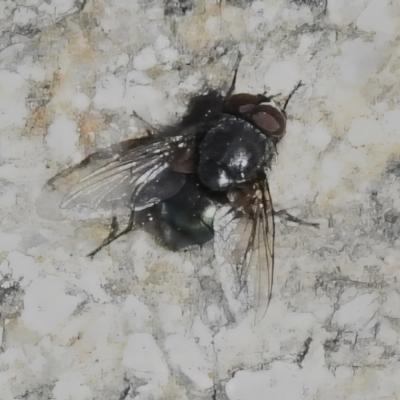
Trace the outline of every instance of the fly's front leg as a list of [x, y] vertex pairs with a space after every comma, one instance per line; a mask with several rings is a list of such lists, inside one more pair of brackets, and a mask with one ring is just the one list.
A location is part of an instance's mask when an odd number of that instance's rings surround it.
[[131, 114], [131, 115], [139, 120], [147, 127], [146, 130], [147, 136], [153, 136], [156, 131], [157, 133], [157, 129], [150, 123], [139, 115], [133, 110]]
[[302, 86], [304, 86], [304, 85], [300, 80], [298, 83], [288, 96], [284, 104], [283, 111], [286, 111], [286, 108], [289, 102], [296, 91]]
[[102, 244], [89, 254], [87, 256], [93, 259], [94, 255], [98, 253], [101, 249], [108, 245], [115, 240], [124, 235], [128, 233], [133, 229], [134, 221], [134, 212], [135, 211], [131, 210], [130, 218], [128, 224], [125, 229], [121, 231], [118, 234], [119, 228], [119, 224], [116, 217], [114, 216], [111, 221], [110, 226], [110, 231], [108, 237], [104, 239]]
[[234, 73], [232, 81], [230, 86], [228, 90], [224, 100], [224, 105], [233, 93], [235, 89], [237, 74], [240, 62], [242, 58], [242, 55], [239, 51], [238, 57], [236, 61], [234, 69]]
[[300, 225], [310, 226], [312, 227], [319, 228], [320, 223], [312, 223], [298, 218], [290, 214], [285, 210], [281, 210], [279, 211], [274, 211], [274, 215], [277, 216], [282, 217], [287, 220], [287, 221], [296, 223]]

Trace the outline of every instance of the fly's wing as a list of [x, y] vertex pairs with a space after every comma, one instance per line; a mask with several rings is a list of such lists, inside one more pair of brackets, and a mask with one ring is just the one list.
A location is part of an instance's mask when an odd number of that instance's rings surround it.
[[49, 191], [54, 190], [60, 193], [64, 196], [71, 190], [72, 186], [88, 175], [109, 163], [117, 158], [119, 154], [122, 154], [142, 144], [145, 144], [147, 138], [140, 138], [138, 139], [128, 140], [111, 146], [111, 147], [106, 148], [92, 154], [87, 157], [77, 165], [67, 168], [56, 175], [47, 182], [45, 188]]
[[271, 299], [272, 293], [274, 269], [274, 246], [275, 230], [273, 208], [269, 189], [267, 181], [263, 181], [258, 184], [260, 190], [258, 191], [253, 204], [251, 213], [238, 215], [228, 224], [234, 226], [230, 229], [225, 229], [226, 233], [224, 250], [224, 256], [229, 263], [233, 267], [237, 282], [237, 286], [236, 297], [239, 298], [244, 295], [249, 306], [255, 309], [255, 319], [257, 323], [264, 317]]
[[255, 235], [255, 245], [253, 249], [252, 255], [257, 272], [256, 276], [255, 291], [256, 295], [255, 298], [257, 305], [256, 319], [260, 320], [264, 317], [270, 302], [272, 295], [274, 272], [274, 252], [275, 232], [274, 211], [268, 183], [266, 180], [260, 184], [261, 198], [258, 207], [256, 219], [257, 223]]
[[116, 206], [128, 206], [134, 209], [145, 208], [175, 194], [183, 185], [185, 181], [185, 173], [193, 168], [195, 151], [195, 138], [188, 136], [176, 136], [167, 138], [160, 137], [131, 140], [94, 154], [90, 156], [77, 166], [62, 172], [47, 183], [53, 188], [65, 193], [61, 204], [61, 208], [85, 207], [92, 209], [109, 210]]

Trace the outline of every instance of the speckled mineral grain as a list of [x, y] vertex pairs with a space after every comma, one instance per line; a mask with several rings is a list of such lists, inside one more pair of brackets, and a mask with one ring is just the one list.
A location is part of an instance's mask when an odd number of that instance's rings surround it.
[[[1, 317], [0, 398], [32, 400], [141, 400], [392, 399], [400, 399], [400, 285], [398, 281], [400, 266], [400, 82], [398, 69], [400, 53], [400, 2], [388, 0], [248, 0], [2, 0], [0, 4], [0, 286]], [[320, 222], [319, 230], [277, 219], [276, 262], [274, 296], [266, 317], [254, 326], [252, 312], [244, 313], [239, 301], [231, 296], [232, 270], [215, 257], [201, 258], [199, 253], [173, 253], [157, 245], [150, 235], [138, 230], [104, 248], [93, 260], [85, 256], [107, 236], [108, 219], [63, 213], [56, 202], [40, 200], [44, 182], [66, 167], [75, 164], [96, 149], [143, 134], [147, 127], [136, 115], [156, 126], [169, 125], [180, 118], [190, 97], [206, 87], [228, 87], [238, 52], [243, 54], [236, 87], [238, 92], [282, 94], [276, 98], [281, 101], [301, 79], [304, 84], [289, 103], [287, 134], [278, 147], [279, 154], [268, 177], [276, 210], [284, 209], [301, 218]]]

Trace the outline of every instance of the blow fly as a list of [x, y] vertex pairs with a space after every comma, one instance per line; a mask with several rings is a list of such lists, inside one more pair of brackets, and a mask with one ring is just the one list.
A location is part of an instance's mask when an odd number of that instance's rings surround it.
[[84, 207], [91, 209], [112, 211], [121, 207], [127, 207], [130, 211], [129, 221], [125, 229], [120, 231], [114, 217], [109, 235], [98, 248], [91, 253], [92, 257], [102, 248], [136, 227], [151, 224], [164, 243], [172, 250], [180, 250], [195, 245], [202, 245], [213, 240], [216, 233], [216, 214], [222, 208], [227, 209], [230, 232], [226, 240], [226, 257], [239, 277], [238, 294], [246, 284], [250, 270], [256, 271], [254, 297], [254, 305], [264, 314], [271, 299], [274, 273], [274, 240], [275, 234], [274, 211], [267, 179], [270, 167], [276, 153], [276, 146], [286, 132], [286, 107], [291, 96], [300, 85], [290, 94], [282, 108], [278, 107], [270, 96], [234, 93], [237, 68], [232, 83], [225, 97], [215, 90], [191, 98], [186, 115], [175, 126], [162, 129], [148, 136], [125, 141], [89, 156], [78, 165], [62, 172], [48, 182], [51, 189], [58, 189], [71, 179], [76, 181], [66, 192], [61, 204], [62, 208]]

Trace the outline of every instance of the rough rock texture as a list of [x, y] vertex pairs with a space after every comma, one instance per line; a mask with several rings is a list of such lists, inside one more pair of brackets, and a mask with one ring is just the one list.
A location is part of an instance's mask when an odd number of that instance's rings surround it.
[[[398, 73], [400, 22], [400, 4], [389, 0], [263, 0], [150, 0], [5, 0], [0, 3], [0, 294], [1, 310], [0, 399], [109, 400], [196, 399], [223, 400], [312, 399], [399, 399], [400, 362], [400, 285], [398, 281], [400, 265], [400, 82]], [[99, 148], [142, 133], [147, 127], [134, 113], [155, 125], [171, 124], [181, 116], [191, 95], [207, 87], [227, 87], [239, 50], [243, 55], [238, 74], [237, 91], [279, 94], [281, 101], [301, 79], [304, 84], [288, 105], [288, 128], [269, 178], [276, 209], [286, 209], [304, 219], [320, 222], [320, 230], [277, 219], [275, 294], [266, 318], [254, 326], [252, 312], [234, 314], [239, 307], [229, 295], [232, 272], [217, 259], [199, 253], [172, 253], [158, 246], [150, 236], [138, 230], [112, 244], [91, 260], [85, 257], [107, 234], [107, 219], [74, 218], [58, 211], [58, 205], [41, 199], [42, 186], [51, 176]]]

